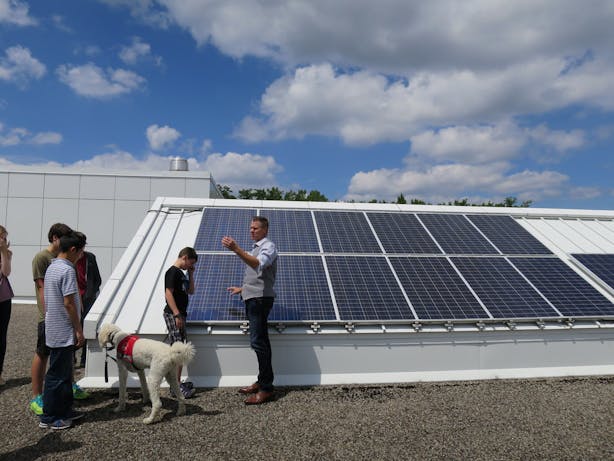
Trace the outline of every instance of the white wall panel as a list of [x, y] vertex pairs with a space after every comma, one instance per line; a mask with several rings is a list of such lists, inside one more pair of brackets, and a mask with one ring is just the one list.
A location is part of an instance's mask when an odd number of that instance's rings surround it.
[[8, 203], [7, 210], [6, 225], [11, 235], [11, 240], [14, 245], [39, 245], [47, 243], [46, 235], [47, 229], [44, 230], [45, 238], [43, 243], [41, 239], [42, 230], [42, 207], [43, 203], [40, 198], [11, 198]]
[[44, 188], [44, 175], [38, 174], [14, 173], [10, 173], [8, 181], [8, 196], [13, 197], [42, 197]]
[[[114, 216], [113, 240], [112, 247], [127, 247], [139, 226], [145, 217], [151, 203], [150, 201], [117, 201], [115, 205]], [[132, 231], [127, 232], [128, 228]]]
[[44, 194], [46, 198], [73, 198], [75, 199], [79, 197], [80, 180], [80, 176], [76, 175], [63, 175], [47, 174], [45, 178]]
[[118, 177], [116, 180], [116, 187], [115, 198], [119, 200], [140, 200], [150, 202], [150, 196], [151, 180], [150, 178], [136, 177]]
[[8, 193], [8, 173], [0, 173], [0, 197], [6, 197]]
[[113, 199], [115, 195], [115, 176], [87, 176], [81, 176], [80, 193], [80, 197], [86, 199]]
[[152, 178], [151, 183], [150, 200], [153, 200], [158, 197], [185, 197], [185, 179], [181, 178]]
[[79, 201], [79, 220], [76, 229], [86, 234], [88, 241], [97, 246], [112, 246], [113, 237], [114, 201], [110, 200], [88, 200], [84, 199]]
[[[11, 241], [11, 249], [13, 252], [12, 265], [12, 269], [10, 277], [11, 284], [14, 292], [17, 296], [28, 296], [35, 297], [34, 284], [32, 277], [32, 269], [31, 262], [35, 255], [45, 247], [35, 246], [14, 245]], [[9, 228], [9, 240], [13, 235]]]
[[195, 179], [189, 178], [185, 180], [185, 197], [209, 197], [210, 189], [210, 181], [206, 179]]
[[44, 241], [40, 244], [47, 244], [47, 233], [50, 226], [56, 223], [63, 223], [68, 225], [72, 228], [76, 228], [78, 222], [79, 210], [79, 202], [77, 198], [73, 199], [47, 199], [43, 200], [43, 215], [42, 226], [45, 236]]
[[7, 207], [8, 199], [5, 197], [0, 197], [0, 224], [4, 225], [6, 223], [6, 219]]

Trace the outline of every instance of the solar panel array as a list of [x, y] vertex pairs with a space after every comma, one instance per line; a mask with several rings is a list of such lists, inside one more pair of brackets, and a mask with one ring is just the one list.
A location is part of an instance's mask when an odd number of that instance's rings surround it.
[[595, 275], [599, 278], [613, 290], [614, 290], [614, 254], [573, 254], [573, 256]]
[[[200, 255], [196, 273], [196, 292], [190, 299], [188, 322], [197, 323], [232, 322], [245, 321], [244, 305], [238, 296], [230, 296], [227, 287], [241, 285], [245, 264], [233, 253], [223, 248], [220, 241], [224, 235], [232, 235], [243, 249], [250, 250], [249, 230], [250, 218], [258, 213], [270, 219], [269, 237], [277, 246], [279, 253], [275, 303], [269, 319], [275, 322], [361, 322], [458, 321], [548, 319], [567, 317], [614, 317], [614, 304], [528, 232], [510, 215], [494, 215], [361, 211], [219, 208], [205, 208], [194, 246]], [[612, 259], [599, 263], [611, 277]], [[592, 261], [595, 273], [609, 283]]]

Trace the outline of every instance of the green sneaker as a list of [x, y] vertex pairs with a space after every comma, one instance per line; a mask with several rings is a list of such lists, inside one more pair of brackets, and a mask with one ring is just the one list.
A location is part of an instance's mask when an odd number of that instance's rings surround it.
[[29, 402], [29, 407], [33, 413], [39, 416], [43, 415], [43, 405], [42, 394], [39, 394]]
[[81, 400], [86, 399], [90, 397], [90, 394], [75, 383], [74, 382], [72, 386], [73, 394], [73, 398], [77, 400]]

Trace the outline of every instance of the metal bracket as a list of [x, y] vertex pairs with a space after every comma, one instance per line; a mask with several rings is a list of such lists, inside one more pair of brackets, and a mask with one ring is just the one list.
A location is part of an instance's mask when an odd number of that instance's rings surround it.
[[448, 332], [452, 332], [454, 328], [454, 324], [451, 322], [446, 322], [444, 325]]
[[355, 330], [355, 325], [353, 323], [349, 322], [344, 325], [346, 329], [349, 333], [353, 333]]
[[212, 334], [212, 327], [210, 324], [207, 328], [207, 334], [210, 334], [208, 335]]
[[282, 323], [280, 323], [275, 325], [275, 329], [279, 332], [277, 333], [281, 333], [286, 329], [286, 325]]
[[486, 326], [484, 322], [480, 321], [476, 323], [476, 326], [480, 332], [484, 331]]
[[321, 329], [321, 325], [316, 322], [315, 322], [311, 324], [310, 327], [313, 331], [315, 333], [319, 333]]
[[513, 331], [516, 330], [516, 323], [512, 321], [508, 321], [505, 323], [508, 328]]
[[386, 326], [382, 324], [381, 326], [382, 332], [383, 333], [387, 333], [387, 331]]
[[249, 331], [249, 322], [244, 322], [240, 325], [240, 329], [241, 329], [243, 334], [247, 334]]
[[566, 323], [569, 328], [573, 328], [575, 321], [574, 319], [570, 318], [566, 320]]
[[423, 327], [421, 323], [419, 322], [413, 322], [412, 326], [413, 328], [416, 332], [420, 332], [421, 331]]
[[542, 320], [538, 320], [536, 323], [539, 329], [544, 330], [545, 328], [545, 322]]

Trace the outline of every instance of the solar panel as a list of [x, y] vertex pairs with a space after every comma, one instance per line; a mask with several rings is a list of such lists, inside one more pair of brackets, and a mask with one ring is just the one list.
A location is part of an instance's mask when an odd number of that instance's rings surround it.
[[353, 256], [327, 256], [326, 260], [338, 308], [340, 319], [344, 321], [379, 320], [392, 320], [415, 319], [387, 262], [384, 257]]
[[390, 260], [413, 307], [419, 319], [479, 319], [490, 318], [446, 258], [438, 257], [424, 257], [418, 258], [398, 257], [391, 257]]
[[357, 212], [339, 212], [315, 211], [314, 213], [322, 245], [324, 252], [337, 253], [380, 253], [382, 252], [363, 213]]
[[319, 247], [312, 217], [310, 211], [304, 210], [296, 210], [262, 209], [259, 214], [269, 219], [269, 230], [268, 237], [276, 244], [278, 252], [308, 252], [315, 253], [319, 252]]
[[250, 238], [249, 229], [251, 219], [256, 213], [256, 209], [222, 208], [205, 208], [194, 246], [197, 251], [221, 251], [225, 250], [221, 243], [222, 236], [232, 236], [237, 242], [241, 248], [247, 249], [251, 249], [252, 243]]
[[507, 254], [553, 254], [548, 249], [525, 229], [514, 219], [510, 216], [498, 215], [469, 215], [467, 216], [502, 253]]
[[563, 315], [575, 317], [588, 316], [614, 315], [614, 304], [607, 299], [561, 260], [552, 258], [512, 258], [512, 262]]
[[479, 233], [463, 215], [439, 214], [419, 214], [418, 216], [428, 229], [431, 234], [447, 254], [498, 254], [497, 250]]
[[582, 263], [590, 271], [613, 289], [614, 289], [614, 254], [573, 254], [572, 256]]
[[434, 254], [439, 254], [442, 252], [417, 219], [414, 214], [408, 213], [381, 213], [369, 212], [367, 215], [386, 252], [406, 254], [411, 253]]
[[561, 317], [504, 258], [466, 257], [452, 257], [452, 261], [456, 266], [494, 318], [534, 318]]
[[231, 296], [226, 287], [242, 285], [245, 264], [235, 254], [209, 255], [199, 254], [194, 275], [195, 279], [195, 293], [190, 297], [187, 322], [220, 321], [240, 321], [245, 320], [245, 309], [243, 303], [238, 295]]
[[322, 261], [321, 256], [297, 256], [283, 255], [278, 257], [277, 277], [275, 288], [277, 295], [274, 306], [268, 318], [273, 321], [315, 321], [336, 320], [336, 317]]

